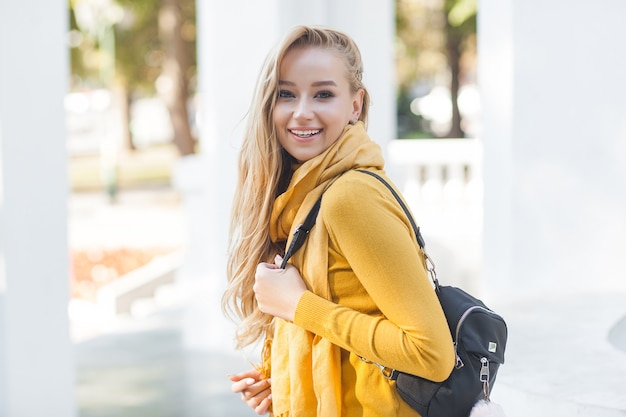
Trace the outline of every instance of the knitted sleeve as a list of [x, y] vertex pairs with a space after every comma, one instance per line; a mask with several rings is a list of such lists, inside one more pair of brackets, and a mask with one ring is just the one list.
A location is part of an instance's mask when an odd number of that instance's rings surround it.
[[443, 312], [422, 263], [421, 255], [408, 220], [392, 195], [379, 181], [361, 173], [347, 173], [325, 192], [320, 215], [329, 233], [329, 238], [341, 252], [354, 276], [354, 292], [371, 298], [377, 309], [368, 311], [353, 301], [349, 307], [320, 297], [310, 292], [305, 292], [298, 303], [294, 323], [329, 340], [342, 348], [374, 362], [432, 380], [443, 380], [447, 378], [454, 363], [453, 344]]

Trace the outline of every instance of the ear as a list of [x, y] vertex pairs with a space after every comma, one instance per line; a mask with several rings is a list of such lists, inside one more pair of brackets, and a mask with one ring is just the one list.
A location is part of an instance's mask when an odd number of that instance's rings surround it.
[[365, 91], [361, 88], [354, 94], [353, 98], [352, 107], [353, 105], [352, 113], [352, 117], [358, 119], [362, 111], [363, 105], [363, 99]]

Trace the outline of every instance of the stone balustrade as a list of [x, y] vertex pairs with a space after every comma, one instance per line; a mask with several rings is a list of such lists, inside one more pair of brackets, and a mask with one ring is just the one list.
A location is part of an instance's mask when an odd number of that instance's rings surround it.
[[411, 204], [423, 204], [454, 205], [481, 204], [482, 194], [482, 143], [477, 139], [418, 139], [409, 140], [393, 140], [388, 147], [389, 161], [397, 167], [402, 183], [403, 192]]

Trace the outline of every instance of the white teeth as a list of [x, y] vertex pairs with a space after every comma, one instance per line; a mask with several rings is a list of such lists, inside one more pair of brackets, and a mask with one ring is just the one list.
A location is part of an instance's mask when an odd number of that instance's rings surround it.
[[320, 130], [318, 129], [316, 130], [290, 130], [291, 132], [292, 133], [300, 137], [309, 137], [316, 134], [320, 132]]

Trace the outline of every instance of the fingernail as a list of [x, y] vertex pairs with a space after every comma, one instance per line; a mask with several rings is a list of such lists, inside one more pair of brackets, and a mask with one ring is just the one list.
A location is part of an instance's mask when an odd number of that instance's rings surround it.
[[249, 379], [245, 379], [247, 380], [245, 381], [247, 385], [251, 385], [256, 381], [252, 378], [247, 378]]

